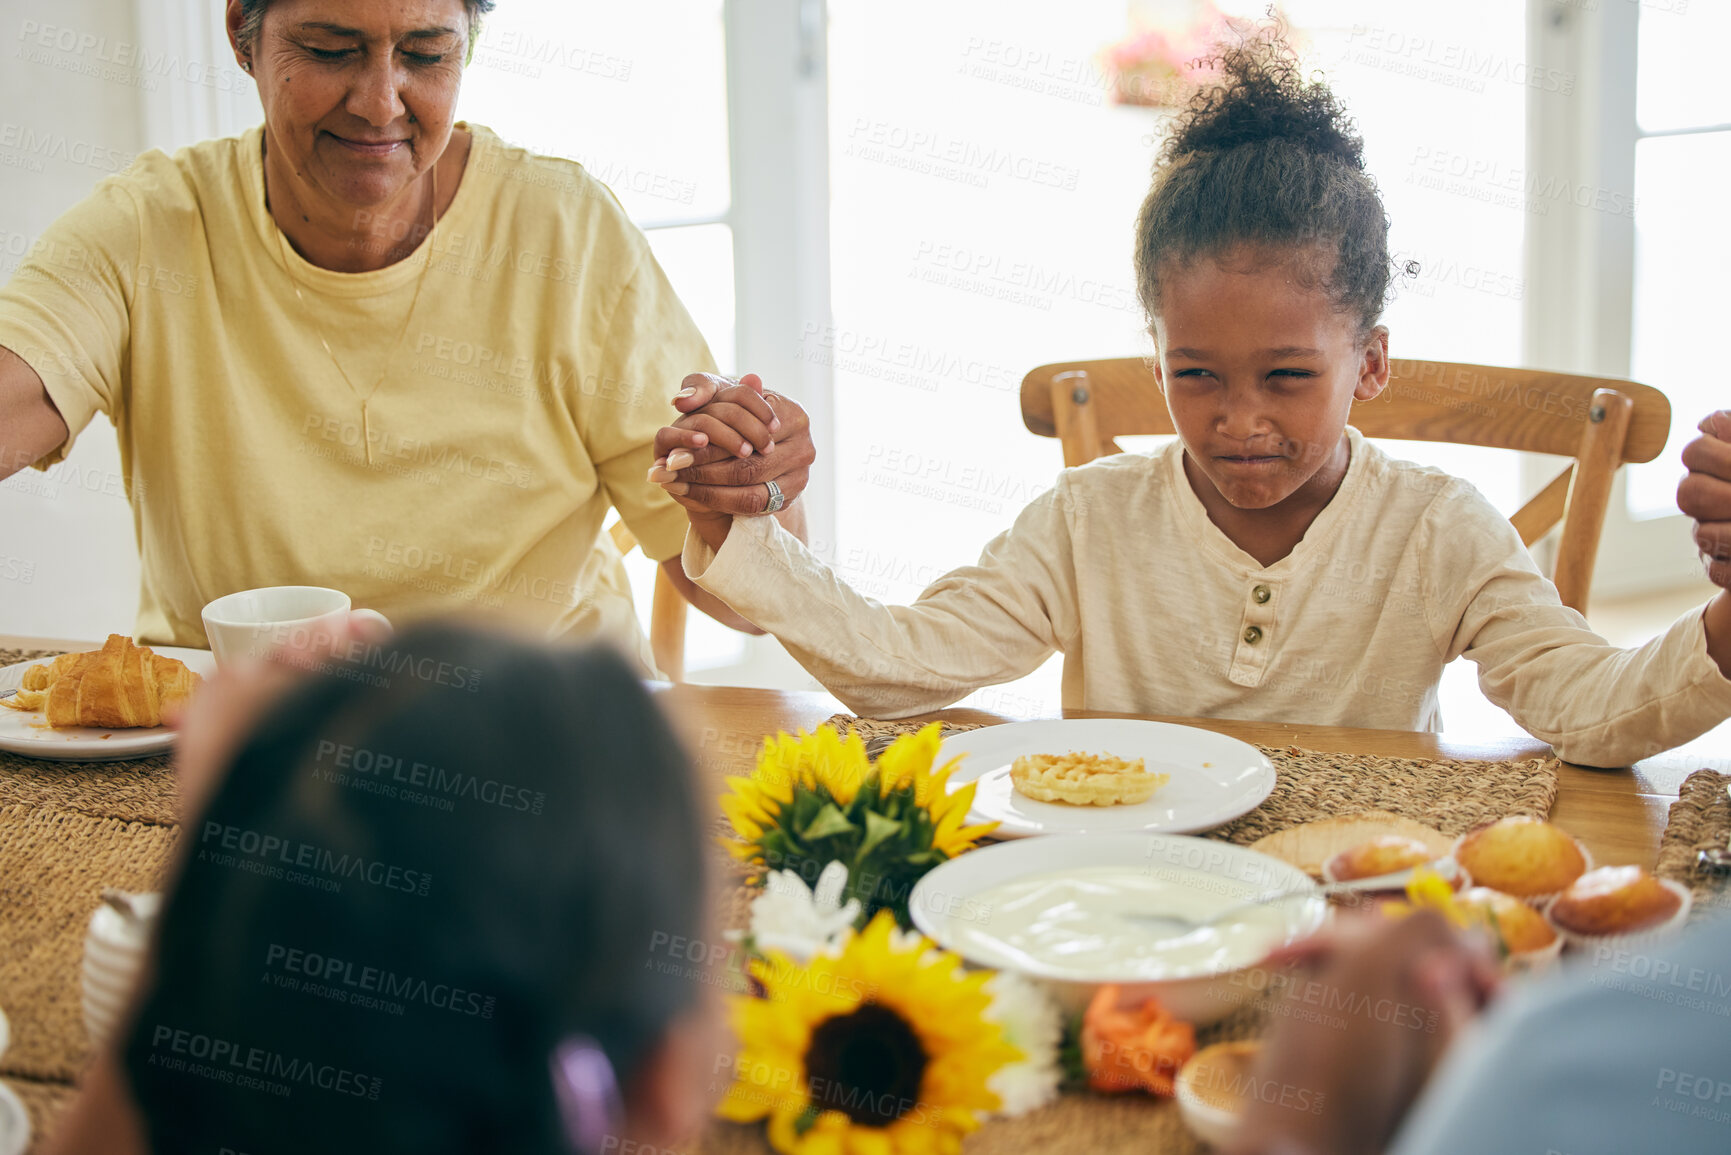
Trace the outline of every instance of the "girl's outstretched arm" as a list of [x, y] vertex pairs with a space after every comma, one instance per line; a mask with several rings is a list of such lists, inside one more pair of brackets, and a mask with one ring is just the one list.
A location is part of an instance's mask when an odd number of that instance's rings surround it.
[[1062, 479], [1023, 510], [1013, 527], [988, 544], [977, 563], [935, 578], [912, 605], [886, 605], [862, 594], [849, 583], [884, 575], [899, 581], [919, 572], [891, 541], [838, 558], [819, 558], [771, 518], [737, 518], [719, 550], [695, 530], [688, 535], [682, 563], [696, 582], [779, 639], [800, 663], [852, 710], [880, 717], [900, 717], [942, 708], [980, 687], [1007, 682], [1031, 672], [1056, 649], [1076, 653], [1081, 632], [1069, 489]]
[[1427, 530], [1449, 544], [1425, 551], [1435, 558], [1437, 598], [1430, 611], [1443, 640], [1445, 660], [1462, 654], [1478, 664], [1481, 689], [1533, 735], [1551, 744], [1559, 757], [1576, 764], [1605, 767], [1623, 766], [1694, 739], [1731, 717], [1731, 682], [1708, 646], [1713, 617], [1723, 610], [1723, 596], [1678, 618], [1666, 632], [1635, 649], [1616, 648], [1592, 630], [1581, 614], [1561, 604], [1554, 586], [1541, 576], [1511, 525], [1479, 497], [1482, 510], [1457, 502]]

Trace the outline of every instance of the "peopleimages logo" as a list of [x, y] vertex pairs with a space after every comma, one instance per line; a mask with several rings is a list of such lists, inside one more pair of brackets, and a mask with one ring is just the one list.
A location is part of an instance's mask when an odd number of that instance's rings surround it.
[[205, 821], [196, 861], [237, 867], [299, 883], [316, 883], [320, 889], [339, 891], [343, 880], [358, 880], [367, 884], [424, 897], [428, 894], [432, 875], [355, 855], [255, 831], [215, 821]]
[[377, 1101], [383, 1080], [331, 1064], [321, 1064], [257, 1047], [244, 1047], [232, 1041], [159, 1023], [152, 1031], [151, 1047], [153, 1052], [148, 1063], [172, 1071], [182, 1071], [228, 1083], [242, 1083], [247, 1077], [289, 1085], [298, 1085]]
[[510, 810], [538, 814], [542, 812], [546, 796], [544, 792], [525, 790], [517, 786], [392, 755], [322, 739], [317, 746], [315, 759], [324, 775], [343, 779], [337, 783], [346, 786], [353, 780], [386, 783], [411, 791], [424, 790], [440, 796], [440, 801], [466, 799]]
[[[340, 991], [339, 1001], [365, 1007], [382, 1000], [419, 1004], [468, 1016], [492, 1019], [497, 997], [443, 982], [437, 982], [294, 947], [271, 942], [267, 948], [265, 962], [267, 972], [276, 985], [324, 998]], [[379, 1008], [401, 1014], [389, 1004]]]

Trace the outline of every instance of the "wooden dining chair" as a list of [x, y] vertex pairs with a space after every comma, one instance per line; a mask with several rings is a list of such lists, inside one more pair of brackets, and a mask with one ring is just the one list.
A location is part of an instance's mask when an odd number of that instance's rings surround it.
[[[689, 604], [662, 568], [657, 564], [650, 623], [650, 640], [653, 656], [662, 673], [672, 682], [683, 682], [685, 670], [685, 634]], [[611, 537], [621, 554], [627, 554], [639, 544], [624, 522], [615, 521], [610, 528]]]
[[[1561, 523], [1553, 580], [1564, 603], [1584, 613], [1614, 475], [1620, 464], [1651, 461], [1663, 450], [1670, 427], [1670, 403], [1657, 388], [1621, 379], [1435, 361], [1393, 360], [1390, 384], [1375, 400], [1353, 404], [1349, 421], [1368, 437], [1443, 442], [1555, 455], [1571, 459], [1562, 472], [1510, 518], [1524, 543], [1530, 547]], [[1147, 358], [1123, 357], [1042, 365], [1026, 375], [1021, 388], [1022, 419], [1031, 433], [1060, 439], [1066, 467], [1122, 451], [1114, 437], [1176, 433]]]

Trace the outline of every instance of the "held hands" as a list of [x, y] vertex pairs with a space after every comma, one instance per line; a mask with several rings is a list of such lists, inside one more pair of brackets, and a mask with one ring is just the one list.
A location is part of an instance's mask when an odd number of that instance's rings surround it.
[[696, 531], [717, 549], [734, 515], [757, 516], [769, 512], [772, 495], [768, 482], [774, 482], [783, 497], [782, 507], [793, 502], [806, 486], [815, 454], [809, 431], [809, 419], [801, 407], [783, 395], [765, 391], [760, 377], [749, 373], [738, 380], [707, 374], [687, 376], [673, 404], [684, 416], [658, 432], [655, 442], [656, 461], [647, 479], [662, 485], [686, 509]]
[[1722, 588], [1731, 589], [1731, 410], [1720, 410], [1703, 419], [1698, 426], [1702, 435], [1689, 443], [1682, 452], [1682, 462], [1691, 471], [1678, 487], [1677, 501], [1681, 512], [1695, 520], [1695, 542], [1701, 553], [1708, 578]]

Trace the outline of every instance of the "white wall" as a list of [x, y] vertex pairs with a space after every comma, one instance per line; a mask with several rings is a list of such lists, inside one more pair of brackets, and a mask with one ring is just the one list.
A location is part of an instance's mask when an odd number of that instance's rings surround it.
[[[141, 147], [141, 113], [148, 85], [168, 82], [112, 62], [118, 51], [136, 41], [132, 0], [0, 0], [0, 279], [7, 278], [44, 228]], [[131, 515], [123, 494], [113, 425], [100, 417], [84, 432], [69, 460], [46, 475], [30, 469], [0, 485], [0, 633], [99, 639], [110, 631], [131, 632], [137, 602], [138, 566]]]

